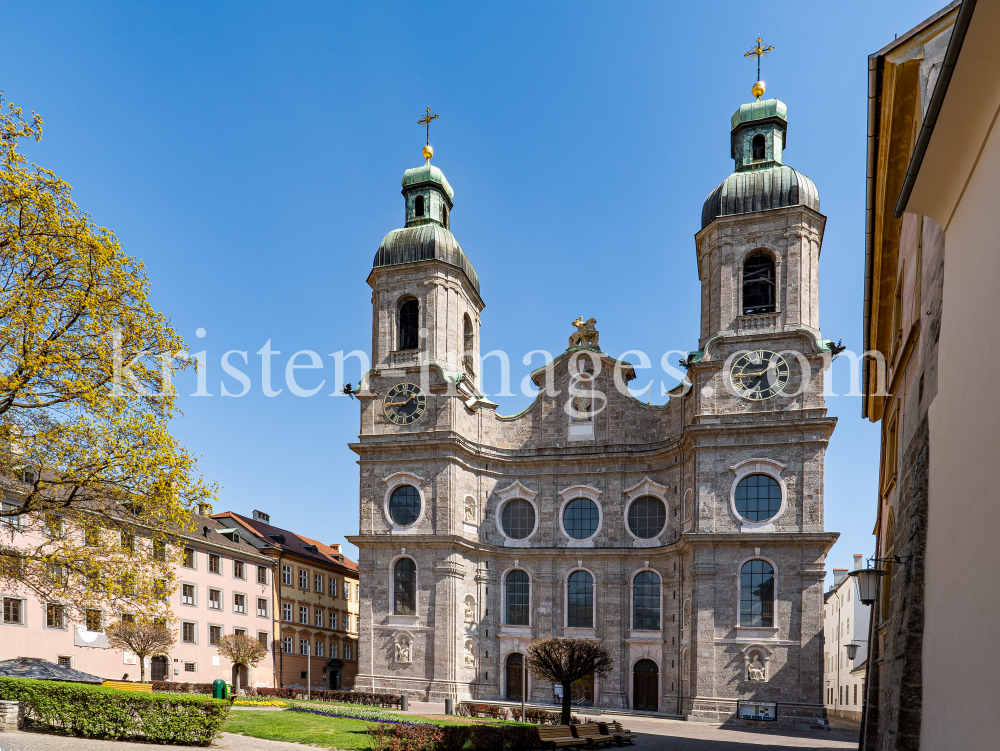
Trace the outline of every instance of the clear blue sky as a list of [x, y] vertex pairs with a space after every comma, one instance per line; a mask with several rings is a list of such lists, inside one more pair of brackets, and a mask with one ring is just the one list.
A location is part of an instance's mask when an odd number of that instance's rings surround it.
[[[0, 84], [12, 102], [44, 115], [45, 137], [29, 156], [74, 184], [76, 201], [147, 264], [154, 304], [171, 317], [191, 348], [208, 350], [210, 398], [196, 398], [193, 373], [178, 380], [185, 416], [174, 424], [178, 437], [201, 457], [204, 472], [222, 484], [217, 510], [268, 510], [274, 523], [332, 544], [357, 531], [358, 468], [347, 445], [358, 433], [358, 403], [342, 397], [263, 396], [257, 351], [270, 338], [279, 387], [288, 355], [307, 348], [324, 355], [324, 372], [297, 371], [304, 388], [332, 378], [331, 351], [370, 348], [370, 290], [365, 281], [381, 237], [403, 223], [400, 175], [422, 161], [423, 129], [415, 123], [428, 104], [439, 114], [430, 139], [456, 194], [451, 226], [479, 273], [485, 302], [481, 347], [511, 352], [515, 385], [528, 371], [519, 358], [532, 349], [561, 351], [576, 316], [595, 317], [608, 353], [697, 349], [699, 293], [693, 238], [705, 196], [730, 173], [729, 117], [749, 94], [756, 70], [742, 55], [758, 34], [777, 48], [762, 64], [768, 91], [788, 104], [789, 138], [784, 160], [815, 180], [828, 221], [821, 263], [822, 334], [861, 351], [864, 236], [866, 57], [943, 5], [945, 0], [728, 3], [280, 3], [214, 2], [22, 3], [2, 3], [4, 50]], [[840, 421], [826, 457], [826, 526], [842, 533], [827, 566], [848, 566], [852, 552], [872, 553], [879, 442], [877, 427], [861, 420], [859, 398], [835, 397], [827, 405]], [[219, 397], [220, 355], [227, 350], [248, 350], [253, 389], [240, 399]], [[504, 414], [523, 408], [528, 399], [496, 396]], [[836, 391], [847, 391], [846, 371], [835, 365]]]

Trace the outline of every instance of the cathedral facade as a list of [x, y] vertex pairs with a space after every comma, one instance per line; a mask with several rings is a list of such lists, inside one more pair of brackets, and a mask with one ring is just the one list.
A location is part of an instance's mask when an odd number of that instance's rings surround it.
[[735, 172], [708, 196], [695, 240], [702, 297], [699, 347], [684, 360], [687, 376], [664, 405], [643, 404], [624, 388], [635, 372], [602, 351], [594, 320], [578, 319], [565, 352], [531, 375], [540, 392], [527, 410], [503, 417], [480, 390], [479, 333], [484, 306], [475, 269], [449, 229], [454, 192], [442, 172], [428, 161], [403, 175], [406, 225], [384, 237], [368, 280], [373, 291], [372, 367], [360, 392], [361, 434], [353, 446], [360, 463], [360, 530], [351, 540], [360, 548], [361, 597], [358, 690], [391, 691], [422, 698], [493, 699], [553, 703], [555, 686], [531, 678], [523, 686], [521, 662], [532, 638], [565, 637], [601, 640], [615, 659], [614, 671], [570, 686], [575, 702], [611, 708], [632, 708], [719, 723], [761, 713], [786, 726], [824, 725], [822, 600], [825, 555], [838, 535], [824, 531], [824, 453], [836, 421], [825, 412], [823, 381], [832, 346], [820, 336], [818, 313], [818, 266], [825, 222], [814, 183], [782, 162], [788, 120], [783, 102], [759, 99], [736, 110], [730, 125]]

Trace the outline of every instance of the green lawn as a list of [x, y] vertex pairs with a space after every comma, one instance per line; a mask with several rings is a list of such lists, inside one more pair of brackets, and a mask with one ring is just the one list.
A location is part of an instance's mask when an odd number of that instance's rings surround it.
[[[233, 710], [223, 730], [227, 732], [271, 740], [294, 742], [350, 751], [372, 748], [366, 727], [374, 721], [326, 717], [313, 714], [279, 711]], [[434, 719], [429, 721], [418, 715], [413, 715], [411, 721], [416, 723], [425, 722], [441, 726], [469, 722], [480, 723], [499, 722], [494, 720], [469, 718], [458, 718], [454, 721]], [[322, 702], [307, 702], [291, 701], [291, 705], [330, 711], [344, 710], [348, 711], [353, 707]]]

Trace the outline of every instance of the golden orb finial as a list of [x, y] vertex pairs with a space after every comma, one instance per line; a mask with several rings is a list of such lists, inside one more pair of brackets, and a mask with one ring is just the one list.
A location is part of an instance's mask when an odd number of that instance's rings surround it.
[[752, 86], [752, 94], [756, 99], [760, 99], [765, 92], [766, 87], [764, 81], [759, 80]]
[[422, 155], [428, 160], [432, 158], [434, 154], [433, 148], [430, 144], [426, 144], [422, 149]]

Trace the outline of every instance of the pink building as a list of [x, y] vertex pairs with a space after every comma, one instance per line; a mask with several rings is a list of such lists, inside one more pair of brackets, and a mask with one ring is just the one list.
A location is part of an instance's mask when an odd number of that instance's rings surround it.
[[[168, 657], [147, 659], [147, 679], [205, 683], [221, 678], [231, 683], [235, 675], [231, 662], [218, 654], [216, 646], [221, 635], [240, 633], [257, 638], [269, 653], [258, 665], [241, 675], [241, 686], [273, 686], [273, 561], [240, 537], [246, 532], [206, 516], [192, 515], [197, 531], [185, 535], [185, 552], [177, 573], [177, 589], [171, 596], [172, 626], [177, 631], [177, 642]], [[35, 656], [108, 679], [139, 679], [140, 671], [136, 657], [108, 647], [105, 626], [119, 614], [89, 609], [78, 623], [69, 619], [59, 603], [48, 603], [23, 592], [3, 591], [3, 619], [0, 625], [0, 659]], [[2, 532], [12, 535], [14, 545], [22, 535], [14, 525], [4, 525]]]

